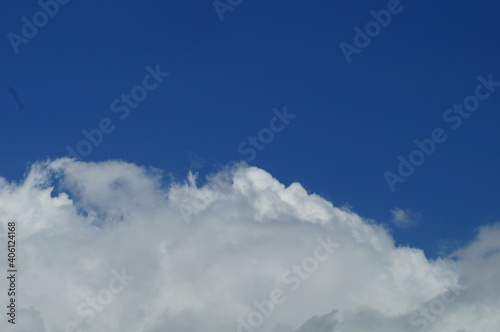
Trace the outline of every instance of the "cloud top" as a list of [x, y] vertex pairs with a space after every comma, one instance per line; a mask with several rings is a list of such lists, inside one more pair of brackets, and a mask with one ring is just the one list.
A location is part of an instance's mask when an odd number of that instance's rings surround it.
[[396, 247], [392, 238], [382, 226], [365, 220], [355, 213], [338, 207], [318, 196], [308, 193], [298, 182], [286, 186], [261, 169], [240, 164], [208, 177], [206, 185], [198, 186], [195, 174], [188, 174], [186, 180], [168, 183], [160, 170], [118, 161], [91, 163], [65, 159], [34, 163], [21, 183], [0, 179], [0, 246], [6, 247], [6, 222], [13, 220], [18, 224], [19, 301], [19, 331], [204, 331], [208, 330], [290, 332], [345, 331], [428, 331], [453, 332], [483, 328], [492, 331], [500, 325], [500, 305], [494, 294], [499, 291], [500, 228], [497, 224], [480, 229], [475, 241], [449, 258], [430, 260], [418, 248]]

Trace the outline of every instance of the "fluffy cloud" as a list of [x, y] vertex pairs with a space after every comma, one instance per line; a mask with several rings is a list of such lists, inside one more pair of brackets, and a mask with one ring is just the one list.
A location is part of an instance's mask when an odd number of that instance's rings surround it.
[[[6, 248], [8, 220], [17, 222], [18, 297], [16, 330], [49, 332], [84, 331], [242, 331], [289, 332], [378, 331], [391, 332], [414, 331], [449, 332], [485, 330], [495, 332], [500, 324], [500, 302], [497, 295], [500, 288], [500, 225], [491, 225], [480, 229], [474, 242], [447, 258], [428, 260], [420, 249], [395, 246], [393, 239], [383, 227], [363, 219], [354, 212], [339, 208], [318, 196], [310, 194], [298, 183], [285, 186], [261, 169], [238, 165], [215, 174], [201, 187], [196, 184], [196, 176], [190, 173], [185, 181], [167, 183], [161, 171], [118, 161], [91, 163], [60, 159], [33, 165], [22, 182], [16, 183], [0, 179], [0, 246]], [[2, 280], [0, 289], [7, 289], [7, 282]]]

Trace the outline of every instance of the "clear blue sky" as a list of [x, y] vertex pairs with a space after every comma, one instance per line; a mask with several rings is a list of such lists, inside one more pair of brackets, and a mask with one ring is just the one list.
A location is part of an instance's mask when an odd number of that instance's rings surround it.
[[[41, 10], [36, 1], [5, 2], [0, 13], [1, 41], [0, 144], [0, 175], [19, 181], [28, 164], [37, 160], [66, 156], [66, 145], [75, 148], [85, 137], [81, 131], [96, 129], [103, 118], [110, 118], [114, 129], [83, 160], [94, 161], [119, 159], [157, 167], [181, 177], [191, 168], [203, 175], [214, 171], [218, 165], [248, 157], [238, 152], [238, 146], [250, 135], [257, 135], [284, 106], [289, 113], [297, 115], [248, 163], [267, 170], [284, 183], [300, 182], [305, 188], [339, 205], [349, 204], [357, 213], [387, 224], [394, 206], [422, 214], [421, 222], [413, 228], [394, 231], [397, 242], [423, 248], [430, 257], [439, 252], [441, 245], [469, 241], [477, 226], [500, 220], [499, 190], [500, 88], [494, 92], [455, 130], [442, 118], [446, 110], [475, 93], [479, 75], [500, 81], [499, 4], [495, 2], [403, 1], [387, 26], [347, 62], [339, 45], [342, 41], [353, 45], [356, 26], [363, 28], [373, 18], [369, 11], [387, 9], [388, 1], [243, 1], [220, 19], [211, 1], [130, 1], [110, 2], [73, 0], [60, 6], [57, 13], [15, 52], [7, 34], [12, 32], [21, 36], [24, 16], [32, 23], [34, 14]], [[399, 155], [406, 157], [416, 148], [414, 141], [429, 138], [434, 128], [442, 128], [448, 138], [402, 183], [397, 183], [392, 193], [383, 175], [386, 171], [397, 172]], [[143, 82], [149, 65], [153, 71], [158, 63], [162, 72], [169, 73], [124, 120], [110, 108], [113, 101]], [[25, 106], [21, 111], [16, 102], [16, 94]]]

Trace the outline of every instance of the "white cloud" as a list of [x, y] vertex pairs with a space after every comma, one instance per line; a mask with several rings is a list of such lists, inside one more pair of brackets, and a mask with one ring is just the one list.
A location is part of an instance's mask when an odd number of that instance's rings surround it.
[[400, 208], [395, 208], [391, 210], [392, 217], [391, 222], [396, 226], [400, 228], [405, 228], [410, 227], [416, 225], [421, 218], [421, 214], [417, 213], [414, 212], [408, 209], [404, 210]]
[[[500, 326], [500, 306], [497, 295], [500, 288], [500, 224], [482, 228], [474, 242], [455, 253], [453, 259], [428, 260], [420, 249], [395, 246], [393, 240], [383, 227], [364, 220], [352, 211], [338, 208], [316, 195], [308, 194], [298, 182], [286, 187], [262, 169], [240, 165], [216, 174], [202, 187], [197, 187], [194, 176], [184, 183], [165, 185], [160, 171], [117, 161], [89, 163], [61, 159], [54, 161], [35, 164], [21, 183], [12, 183], [0, 178], [0, 247], [6, 248], [6, 222], [16, 219], [18, 226], [18, 323], [16, 331], [63, 332], [72, 321], [82, 331], [237, 331], [239, 317], [244, 319], [257, 310], [254, 302], [265, 303], [274, 289], [281, 290], [286, 300], [274, 307], [269, 317], [265, 317], [258, 331], [273, 332], [382, 331], [386, 332], [417, 331], [445, 332], [495, 330]], [[340, 245], [310, 273], [304, 272], [304, 264], [317, 253], [318, 238], [329, 238]], [[101, 303], [112, 290], [114, 272], [124, 270], [134, 278], [105, 305]], [[299, 287], [293, 290], [299, 274], [293, 271], [284, 282], [283, 274], [302, 267]], [[0, 290], [7, 289], [6, 280], [1, 280]], [[441, 308], [442, 299], [451, 300]], [[460, 294], [453, 298], [452, 289]]]

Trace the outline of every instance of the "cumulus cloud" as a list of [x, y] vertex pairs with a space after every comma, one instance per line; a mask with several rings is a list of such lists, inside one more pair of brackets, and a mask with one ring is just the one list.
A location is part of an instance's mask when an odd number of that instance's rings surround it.
[[391, 222], [396, 226], [399, 228], [405, 228], [410, 227], [416, 225], [421, 218], [422, 218], [421, 214], [412, 211], [408, 209], [405, 210], [400, 208], [395, 208], [391, 210], [392, 217]]
[[[485, 330], [494, 332], [500, 325], [500, 305], [497, 294], [500, 289], [500, 225], [490, 225], [480, 229], [474, 242], [447, 257], [430, 261], [418, 248], [396, 247], [391, 235], [381, 226], [308, 192], [298, 182], [286, 186], [261, 169], [240, 164], [221, 171], [208, 178], [205, 185], [198, 187], [196, 176], [190, 173], [186, 180], [168, 183], [160, 170], [118, 161], [91, 163], [60, 159], [34, 164], [21, 182], [10, 182], [0, 177], [0, 246], [6, 248], [8, 221], [17, 223], [18, 295], [18, 330], [47, 332], [88, 331], [241, 331], [288, 332], [377, 331], [391, 332], [414, 331], [448, 332]], [[2, 280], [0, 289], [7, 289], [6, 280]]]

